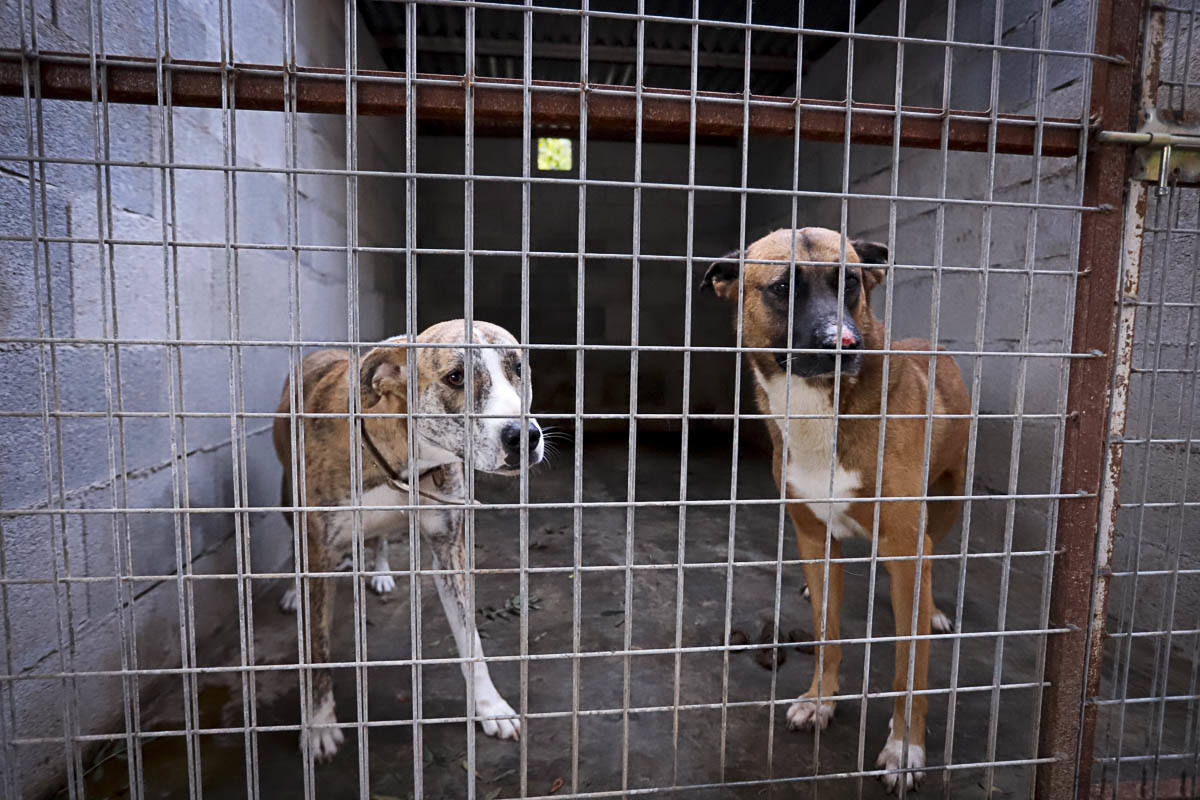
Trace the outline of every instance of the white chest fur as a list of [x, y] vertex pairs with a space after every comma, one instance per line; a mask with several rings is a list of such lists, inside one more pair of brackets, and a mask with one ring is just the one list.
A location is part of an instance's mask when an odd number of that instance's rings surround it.
[[[361, 531], [363, 540], [371, 540], [382, 536], [407, 535], [407, 512], [398, 507], [408, 506], [410, 501], [409, 494], [384, 483], [366, 491], [361, 496]], [[347, 514], [340, 514], [340, 523], [335, 544], [340, 547], [349, 547], [354, 527]], [[432, 511], [418, 516], [423, 530], [442, 529], [444, 515]], [[427, 478], [420, 486], [426, 491], [442, 491]], [[438, 503], [437, 500], [418, 496], [417, 504]], [[342, 505], [347, 508], [353, 508], [351, 497], [343, 498]]]
[[[850, 497], [862, 484], [861, 474], [834, 464], [833, 443], [834, 426], [833, 409], [828, 393], [824, 388], [811, 386], [804, 378], [793, 377], [789, 388], [783, 375], [766, 378], [755, 369], [755, 377], [767, 396], [771, 415], [819, 415], [819, 418], [779, 419], [771, 421], [788, 440], [786, 468], [783, 473], [792, 497], [816, 501], [832, 498]], [[868, 535], [861, 525], [848, 514], [849, 502], [810, 502], [807, 506], [821, 522], [829, 523], [832, 536], [839, 539]]]
[[[406, 512], [386, 507], [407, 505], [409, 501], [407, 496], [388, 485], [384, 484], [365, 491], [361, 497], [361, 506], [369, 507], [361, 512], [361, 528], [364, 538], [369, 540], [379, 536], [397, 532], [404, 524]], [[344, 530], [345, 542], [337, 543], [343, 546], [349, 545], [349, 534], [352, 529], [351, 525], [345, 525]], [[348, 497], [345, 501], [346, 506], [352, 505]]]

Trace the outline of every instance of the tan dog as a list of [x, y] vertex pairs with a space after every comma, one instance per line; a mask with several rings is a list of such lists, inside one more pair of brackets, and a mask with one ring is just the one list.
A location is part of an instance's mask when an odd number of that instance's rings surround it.
[[[874, 509], [879, 508], [878, 551], [881, 557], [906, 557], [887, 561], [897, 636], [911, 636], [918, 552], [927, 556], [952, 526], [960, 505], [957, 500], [928, 502], [923, 516], [920, 502], [845, 502], [850, 499], [875, 497], [884, 356], [870, 351], [884, 349], [884, 329], [870, 308], [869, 293], [883, 278], [888, 255], [885, 245], [860, 241], [846, 242], [842, 269], [842, 236], [828, 229], [779, 230], [751, 244], [742, 260], [778, 263], [745, 263], [741, 310], [744, 347], [779, 349], [775, 352], [752, 352], [746, 356], [755, 377], [758, 406], [763, 414], [780, 415], [767, 423], [774, 447], [773, 469], [777, 485], [785, 479], [787, 498], [812, 502], [788, 504], [802, 559], [815, 560], [803, 565], [819, 639], [839, 640], [843, 565], [828, 562], [828, 594], [824, 582], [826, 544], [832, 559], [841, 558], [841, 540], [851, 536], [872, 537]], [[928, 476], [923, 482], [926, 419], [890, 417], [894, 414], [926, 414], [930, 355], [915, 353], [890, 355], [881, 497], [951, 496], [963, 494], [968, 419], [934, 419], [931, 427]], [[877, 762], [889, 789], [896, 790], [903, 779], [911, 789], [923, 780], [926, 695], [913, 694], [906, 755], [906, 696], [895, 697], [890, 734]], [[829, 643], [808, 691], [787, 710], [791, 728], [825, 728], [834, 713], [841, 648]], [[935, 414], [967, 414], [970, 402], [955, 360], [938, 355], [932, 409]], [[736, 304], [739, 294], [739, 264], [735, 253], [710, 267], [700, 288]], [[929, 635], [932, 626], [949, 631], [951, 621], [933, 607], [930, 560], [921, 565], [916, 634]], [[893, 691], [908, 690], [910, 640], [896, 643]], [[917, 639], [913, 685], [918, 692], [927, 687], [929, 639]], [[929, 341], [905, 340], [890, 343], [893, 350], [930, 351]], [[837, 370], [841, 374], [837, 411], [832, 404]], [[786, 466], [783, 461], [785, 435], [789, 436]], [[782, 419], [784, 414], [818, 416]], [[836, 423], [836, 465], [832, 460]]]
[[[419, 481], [419, 504], [440, 504], [439, 498], [463, 498], [467, 444], [470, 438], [472, 467], [482, 471], [517, 475], [521, 466], [522, 433], [519, 415], [527, 413], [532, 387], [516, 341], [506, 330], [485, 322], [473, 322], [471, 342], [493, 346], [473, 349], [471, 373], [465, 368], [465, 322], [459, 320], [436, 324], [418, 335], [417, 344], [458, 345], [445, 347], [414, 347], [398, 336], [367, 352], [356, 365], [361, 396], [362, 493], [352, 493], [350, 410], [352, 353], [341, 350], [322, 350], [308, 355], [303, 361], [303, 412], [344, 414], [348, 417], [317, 417], [303, 421], [304, 491], [299, 505], [323, 509], [305, 512], [308, 572], [334, 572], [342, 552], [352, 547], [356, 524], [352, 505], [383, 507], [410, 504], [404, 481]], [[418, 526], [432, 554], [433, 568], [455, 571], [434, 577], [460, 656], [483, 657], [473, 609], [468, 602], [463, 512], [451, 508], [418, 512]], [[486, 734], [508, 739], [518, 739], [521, 727], [511, 706], [497, 693], [483, 660], [462, 664], [465, 679], [473, 684], [474, 710]], [[336, 723], [330, 670], [315, 669], [311, 717], [301, 743], [318, 761], [332, 758], [344, 738]], [[336, 578], [307, 578], [310, 605], [305, 619], [314, 663], [328, 662]], [[377, 509], [361, 511], [361, 537], [386, 542], [386, 536], [407, 531], [407, 513]], [[274, 445], [283, 468], [282, 505], [292, 506], [292, 435], [288, 418], [278, 417], [274, 424]], [[374, 415], [405, 415], [408, 409], [408, 356], [415, 356], [417, 418], [412, 420], [417, 464], [409, 464], [408, 418]], [[525, 437], [529, 465], [542, 460], [544, 445], [538, 423], [530, 417]], [[464, 410], [467, 381], [472, 387], [473, 418], [468, 432]], [[291, 391], [286, 381], [278, 411], [289, 414]], [[387, 572], [386, 552], [382, 548], [376, 570]], [[290, 526], [294, 513], [284, 512]]]

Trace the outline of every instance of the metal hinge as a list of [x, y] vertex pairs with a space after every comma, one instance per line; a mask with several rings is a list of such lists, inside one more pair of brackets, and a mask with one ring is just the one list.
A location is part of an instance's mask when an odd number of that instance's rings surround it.
[[[1200, 126], [1192, 126], [1169, 123], [1151, 113], [1137, 132], [1110, 131], [1099, 131], [1096, 135], [1099, 142], [1126, 144], [1136, 146], [1134, 176], [1136, 180], [1157, 182], [1157, 193], [1161, 195], [1167, 193], [1169, 180], [1186, 183], [1200, 182]], [[1163, 169], [1164, 162], [1168, 168]]]

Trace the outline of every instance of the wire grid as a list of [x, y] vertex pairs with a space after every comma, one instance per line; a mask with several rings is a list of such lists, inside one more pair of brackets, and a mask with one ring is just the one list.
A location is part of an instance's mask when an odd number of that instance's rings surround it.
[[[781, 642], [780, 630], [802, 615], [796, 580], [804, 560], [787, 557], [786, 499], [766, 481], [769, 454], [740, 444], [750, 429], [799, 418], [758, 413], [745, 394], [743, 329], [706, 345], [697, 314], [720, 315], [693, 300], [698, 277], [713, 258], [700, 209], [709, 196], [732, 196], [734, 246], [746, 246], [762, 228], [753, 207], [772, 205], [775, 223], [800, 228], [817, 203], [851, 236], [873, 203], [874, 234], [893, 250], [882, 300], [885, 375], [897, 328], [943, 343], [965, 371], [971, 400], [967, 479], [957, 551], [912, 555], [953, 576], [955, 632], [937, 638], [927, 770], [944, 797], [1028, 790], [1034, 764], [1046, 638], [1066, 631], [1049, 620], [1056, 501], [1063, 498], [1058, 478], [1069, 363], [1094, 356], [1069, 351], [1077, 249], [1046, 259], [1045, 230], [1079, 230], [1085, 158], [1003, 157], [995, 149], [1008, 59], [1025, 59], [1032, 91], [1023, 122], [1034, 129], [1035, 154], [1045, 132], [1089, 118], [1086, 98], [1065, 109], [1052, 84], [1066, 63], [1086, 91], [1098, 2], [1085, 3], [1086, 37], [1062, 47], [1050, 0], [1030, 4], [1016, 45], [1004, 3], [964, 19], [954, 4], [931, 25], [901, 2], [890, 10], [893, 34], [861, 31], [854, 1], [843, 31], [792, 25], [762, 24], [748, 2], [740, 19], [708, 18], [697, 0], [681, 11], [639, 0], [637, 11], [449, 1], [395, 4], [403, 20], [403, 167], [363, 167], [364, 128], [352, 92], [365, 45], [355, 0], [342, 7], [339, 73], [347, 96], [339, 166], [308, 164], [296, 71], [285, 71], [276, 163], [246, 163], [238, 142], [263, 112], [238, 111], [237, 80], [221, 80], [217, 120], [220, 160], [194, 159], [185, 141], [194, 118], [176, 106], [168, 81], [188, 71], [168, 58], [180, 6], [153, 2], [150, 53], [158, 86], [147, 153], [126, 157], [109, 121], [119, 107], [97, 88], [78, 106], [82, 156], [47, 135], [61, 108], [38, 93], [44, 16], [28, 3], [18, 8], [25, 150], [0, 155], [25, 186], [28, 230], [3, 233], [32, 265], [32, 324], [5, 332], [5, 352], [29, 354], [37, 367], [12, 385], [2, 419], [34, 434], [44, 498], [5, 503], [0, 511], [0, 602], [4, 609], [4, 791], [13, 798], [56, 788], [67, 797], [214, 793], [385, 796], [590, 797], [715, 791], [876, 795], [874, 755], [886, 733], [891, 626], [877, 617], [878, 572], [889, 563], [874, 541], [835, 559], [828, 536], [822, 570], [842, 562], [867, 600], [845, 613], [842, 713], [829, 731], [784, 733], [783, 714], [804, 685], [794, 671], [755, 672], [745, 653], [798, 652], [822, 631]], [[468, 605], [483, 619], [518, 619], [517, 631], [495, 631], [486, 658], [525, 731], [518, 745], [481, 737], [456, 666], [482, 657], [448, 649], [424, 580], [448, 571], [429, 567], [411, 514], [405, 568], [386, 571], [408, 589], [406, 604], [379, 605], [357, 577], [379, 577], [356, 534], [347, 575], [309, 567], [304, 444], [299, 427], [331, 416], [302, 407], [300, 358], [313, 346], [350, 348], [359, 357], [383, 335], [418, 333], [430, 312], [421, 299], [461, 270], [461, 305], [451, 315], [480, 321], [477, 305], [501, 290], [489, 259], [518, 259], [516, 334], [534, 368], [557, 355], [571, 377], [569, 401], [528, 412], [571, 433], [571, 460], [502, 488], [467, 472]], [[987, 150], [963, 160], [942, 112], [942, 145], [922, 162], [936, 177], [931, 187], [907, 188], [905, 139], [895, 124], [890, 145], [864, 152], [847, 125], [840, 141], [816, 151], [799, 133], [807, 104], [795, 102], [790, 175], [773, 184], [753, 169], [749, 130], [756, 109], [781, 103], [750, 95], [754, 37], [770, 35], [793, 43], [795, 96], [806, 97], [805, 41], [834, 37], [845, 79], [813, 89], [857, 98], [856, 81], [877, 82], [854, 53], [880, 43], [894, 51], [885, 100], [904, 105], [906, 55], [934, 52], [941, 110], [958, 108], [955, 70], [986, 76], [986, 91], [966, 98], [988, 114]], [[633, 72], [626, 86], [579, 91], [578, 172], [569, 178], [533, 174], [535, 26], [563, 18], [578, 30], [580, 84], [589, 84], [589, 43], [602, 25], [633, 30]], [[311, 638], [300, 614], [293, 628], [271, 608], [284, 581], [308, 604], [311, 579], [324, 576], [351, 588], [336, 621], [335, 689], [346, 742], [333, 767], [315, 767], [294, 745], [314, 713]], [[455, 81], [418, 75], [419, 36], [433, 11], [461, 21], [466, 72], [460, 168], [423, 170], [424, 153], [458, 144], [419, 135], [418, 92]], [[481, 162], [490, 143], [475, 133], [475, 45], [502, 21], [520, 29], [521, 170]], [[647, 35], [668, 28], [687, 39], [686, 179], [656, 180], [643, 133], [643, 103], [662, 88], [644, 83]], [[702, 183], [697, 115], [702, 40], [718, 31], [742, 39], [741, 91], [722, 98], [741, 120], [733, 177]], [[285, 375], [291, 382], [292, 505], [275, 501], [265, 433], [278, 415], [246, 398], [271, 398]], [[628, 329], [596, 337], [586, 319], [597, 262], [628, 266]], [[632, 99], [628, 176], [610, 177], [612, 149], [588, 140], [589, 102], [607, 95]], [[216, 261], [228, 306], [227, 325], [191, 334], [189, 273], [196, 252]], [[462, 185], [461, 243], [423, 245], [421, 192], [441, 184]], [[123, 60], [105, 38], [118, 12], [97, 2], [78, 14], [84, 50], [46, 62], [84, 61], [94, 77]], [[519, 247], [477, 247], [491, 230], [475, 199], [493, 186], [519, 187]], [[93, 173], [91, 228], [57, 229], [52, 178], [79, 167]], [[572, 193], [578, 207], [575, 245], [536, 246], [538, 190]], [[403, 242], [364, 237], [364, 184], [382, 179], [404, 203]], [[685, 233], [666, 252], [643, 252], [650, 194], [684, 197]], [[98, 301], [93, 331], [63, 318], [62, 249], [94, 253], [96, 273], [71, 275], [71, 290]], [[574, 281], [573, 336], [538, 341], [533, 329], [548, 309], [537, 281]], [[317, 12], [288, 0], [279, 18], [279, 64], [301, 64]], [[628, 248], [588, 235], [599, 212], [589, 195], [629, 191]], [[196, 357], [220, 352], [229, 386], [223, 409], [194, 407]], [[591, 403], [589, 366], [605, 356], [624, 364], [625, 407]], [[143, 431], [163, 437], [165, 493], [148, 503], [138, 486]], [[226, 0], [217, 9], [219, 61], [243, 61], [245, 10]], [[766, 639], [737, 644], [739, 587], [754, 586], [770, 626]], [[671, 284], [680, 325], [672, 342], [655, 341], [641, 312]], [[151, 229], [124, 224], [120, 180], [147, 173]], [[82, 489], [69, 472], [73, 437], [106, 454], [106, 477]], [[344, 241], [323, 241], [309, 185], [341, 195]], [[542, 626], [533, 586], [567, 578], [570, 618]], [[294, 569], [256, 543], [284, 514], [294, 517]], [[245, 332], [252, 293], [265, 291], [286, 332], [267, 336]], [[680, 359], [678, 409], [644, 391], [664, 357]], [[145, 252], [161, 270], [160, 295], [131, 293], [126, 263]], [[931, 251], [912, 259], [901, 245], [915, 208], [931, 210]], [[570, 557], [556, 563], [537, 556], [546, 520], [567, 522]], [[925, 419], [925, 476], [934, 414], [889, 410], [886, 388], [881, 399], [880, 425], [879, 465], [890, 419]], [[137, 360], [149, 352], [160, 372], [161, 403], [143, 402]], [[727, 374], [723, 407], [694, 407], [714, 364]], [[355, 531], [372, 510], [360, 485], [365, 456], [350, 464]], [[40, 659], [26, 651], [30, 628], [52, 617], [54, 646]], [[585, 585], [614, 576], [617, 608], [595, 611]], [[832, 186], [809, 189], [806, 159], [833, 155]], [[363, 302], [383, 272], [399, 298], [385, 314]], [[75, 403], [65, 374], [103, 387], [102, 406]], [[180, 181], [212, 173], [220, 201], [176, 192]], [[283, 205], [263, 204], [250, 187], [264, 174], [283, 181]], [[311, 321], [321, 305], [345, 303], [341, 332]], [[585, 536], [615, 521], [615, 552], [595, 551]], [[217, 211], [221, 237], [190, 236], [192, 219]], [[717, 590], [716, 631], [692, 630], [712, 589]], [[1037, 427], [1042, 473], [1030, 480], [1027, 428]], [[49, 693], [62, 707], [48, 726], [29, 710]], [[275, 287], [257, 279], [263, 253], [280, 254]], [[476, 584], [512, 588], [506, 615]], [[875, 504], [875, 525], [901, 497], [830, 499]], [[886, 181], [861, 180], [858, 159], [880, 162]], [[139, 326], [137, 301], [162, 312], [162, 325]], [[215, 452], [222, 491], [201, 491]], [[112, 549], [108, 562], [95, 566], [88, 535]], [[1029, 180], [1023, 195], [997, 174], [1018, 170]], [[379, 642], [384, 616], [407, 648]], [[1016, 307], [996, 306], [997, 284], [1016, 291]], [[1026, 408], [1032, 372], [1050, 388]], [[996, 403], [986, 387], [1008, 380], [1009, 402]], [[160, 546], [166, 529], [169, 553], [156, 561], [138, 552]], [[1016, 332], [1004, 339], [990, 332], [999, 315]], [[597, 491], [592, 468], [614, 479], [612, 490]], [[27, 542], [40, 549], [40, 570], [28, 570]], [[206, 607], [220, 597], [235, 626]], [[1046, 313], [1064, 333], [1039, 336]], [[415, 407], [417, 378], [410, 358], [409, 407]], [[618, 428], [625, 436], [617, 447], [597, 433]], [[210, 525], [233, 529], [213, 545]], [[646, 475], [668, 474], [668, 494]], [[1067, 188], [1042, 194], [1049, 175]], [[227, 560], [210, 570], [209, 546]], [[914, 697], [911, 661], [903, 697]], [[75, 373], [63, 361], [91, 357]], [[483, 347], [466, 348], [468, 369]]]

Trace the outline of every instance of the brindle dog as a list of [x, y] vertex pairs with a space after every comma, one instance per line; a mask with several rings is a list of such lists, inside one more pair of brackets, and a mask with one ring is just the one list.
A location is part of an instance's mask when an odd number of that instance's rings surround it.
[[[360, 512], [362, 539], [380, 539], [407, 529], [407, 513], [386, 508], [410, 504], [404, 481], [419, 484], [418, 504], [446, 506], [445, 499], [464, 498], [467, 443], [470, 438], [472, 469], [515, 476], [521, 470], [522, 414], [528, 410], [532, 387], [516, 339], [504, 329], [486, 322], [473, 322], [471, 343], [490, 346], [472, 348], [472, 369], [467, 371], [464, 320], [439, 323], [421, 333], [414, 344], [398, 336], [368, 351], [355, 365], [350, 351], [322, 349], [307, 356], [303, 363], [303, 412], [347, 416], [306, 418], [296, 436], [303, 436], [304, 482], [300, 505], [321, 509], [304, 512], [308, 573], [334, 572], [341, 553], [352, 546], [355, 528], [353, 505], [374, 507]], [[468, 598], [462, 509], [442, 507], [418, 512], [418, 527], [432, 555], [433, 569], [454, 571], [434, 577], [460, 656], [482, 657], [483, 651]], [[314, 669], [312, 713], [300, 742], [318, 761], [331, 759], [345, 738], [336, 723], [330, 669]], [[519, 739], [520, 725], [513, 708], [498, 694], [483, 660], [462, 664], [465, 679], [473, 684], [475, 707], [470, 713], [479, 719], [485, 733], [507, 739]], [[314, 577], [307, 580], [309, 605], [305, 618], [314, 663], [328, 663], [336, 578]], [[283, 469], [283, 506], [292, 505], [294, 455], [289, 417], [277, 417], [274, 424], [274, 445]], [[362, 451], [361, 494], [351, 481], [350, 369], [358, 371], [362, 415], [358, 438]], [[409, 464], [408, 357], [415, 358], [417, 413], [424, 415], [412, 420], [417, 463]], [[539, 423], [528, 417], [525, 435], [529, 466], [543, 459], [544, 444]], [[291, 388], [285, 381], [278, 412], [290, 413]], [[468, 381], [472, 388], [472, 415], [469, 431], [464, 413]], [[388, 570], [385, 551], [375, 569]]]

